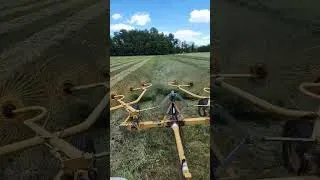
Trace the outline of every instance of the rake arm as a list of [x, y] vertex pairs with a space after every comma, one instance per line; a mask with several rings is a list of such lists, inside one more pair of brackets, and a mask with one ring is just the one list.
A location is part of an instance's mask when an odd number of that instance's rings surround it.
[[[124, 103], [119, 102], [119, 100], [123, 100], [125, 96], [123, 95], [116, 95], [112, 98], [116, 100], [121, 104], [110, 108], [110, 111], [113, 111], [126, 106], [126, 105], [130, 105], [138, 103], [142, 98], [146, 92], [152, 85], [151, 83], [144, 83], [142, 87], [136, 88], [132, 88], [131, 91], [143, 90], [137, 99], [131, 102], [127, 103], [125, 103], [122, 101]], [[119, 98], [120, 97], [122, 98]]]
[[[169, 81], [168, 85], [175, 87], [176, 87], [180, 90], [188, 94], [193, 97], [200, 99], [210, 98], [210, 97], [198, 95], [193, 93], [189, 91], [182, 87], [191, 87], [192, 85], [192, 83], [191, 83], [188, 85], [180, 85], [175, 81]], [[204, 91], [207, 92], [208, 92], [210, 88], [205, 88]]]

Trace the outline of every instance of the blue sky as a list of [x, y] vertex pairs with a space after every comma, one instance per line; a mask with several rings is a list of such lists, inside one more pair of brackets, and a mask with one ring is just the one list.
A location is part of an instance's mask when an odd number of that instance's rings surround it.
[[110, 29], [112, 33], [121, 29], [149, 29], [153, 27], [157, 28], [160, 32], [164, 32], [166, 34], [173, 33], [177, 39], [195, 42], [196, 45], [207, 45], [210, 41], [210, 0], [110, 0], [111, 5], [110, 22]]

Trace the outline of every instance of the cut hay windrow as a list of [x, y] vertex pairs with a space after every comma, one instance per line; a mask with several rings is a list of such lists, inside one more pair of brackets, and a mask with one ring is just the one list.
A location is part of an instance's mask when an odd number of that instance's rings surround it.
[[29, 11], [35, 8], [40, 8], [49, 5], [62, 2], [62, 1], [66, 1], [64, 0], [45, 0], [47, 1], [42, 1], [30, 4], [25, 6], [12, 8], [10, 9], [6, 9], [0, 12], [0, 18], [21, 12]]
[[110, 72], [112, 72], [116, 71], [125, 67], [127, 67], [134, 64], [138, 63], [140, 61], [133, 60], [135, 61], [128, 62], [130, 63], [125, 63], [110, 69]]
[[4, 1], [1, 1], [0, 11], [2, 11], [6, 9], [10, 9], [18, 7], [25, 6], [29, 4], [31, 4], [38, 1], [39, 0], [26, 0], [12, 1], [8, 1], [2, 0]]
[[63, 11], [73, 6], [78, 3], [85, 2], [85, 0], [72, 0], [70, 1], [45, 8], [40, 10], [40, 11], [29, 14], [26, 15], [12, 20], [8, 22], [1, 23], [0, 25], [1, 29], [0, 30], [0, 34], [4, 34], [21, 28], [28, 24], [30, 24], [45, 17], [46, 17], [59, 14], [59, 12]]
[[111, 88], [117, 83], [123, 79], [125, 77], [131, 73], [135, 71], [141, 67], [153, 57], [149, 57], [151, 58], [146, 59], [141, 62], [137, 64], [136, 64], [130, 68], [126, 69], [128, 70], [123, 71], [118, 74], [117, 74], [113, 77], [111, 77], [110, 82], [110, 86]]
[[200, 57], [209, 58], [210, 56], [210, 52], [202, 52], [204, 53], [200, 52], [202, 53], [192, 53], [182, 54], [182, 56], [187, 56]]
[[143, 56], [133, 56], [127, 57], [129, 56], [123, 56], [125, 57], [121, 56], [122, 57], [116, 56], [118, 57], [110, 57], [110, 64], [114, 64], [122, 62], [127, 62], [133, 60], [137, 60], [146, 58]]
[[186, 58], [175, 56], [176, 57], [172, 57], [172, 60], [185, 64], [196, 67], [196, 68], [203, 69], [210, 69], [210, 65], [209, 61], [201, 61], [193, 60], [193, 62], [191, 58]]
[[[59, 44], [60, 41], [66, 38], [69, 34], [74, 32], [86, 25], [90, 20], [95, 18], [105, 13], [105, 2], [101, 1], [81, 11], [75, 15], [68, 18], [64, 21], [57, 24], [37, 33], [36, 33], [26, 40], [21, 42], [14, 45], [14, 47], [6, 51], [0, 55], [0, 73], [4, 73], [9, 72], [13, 69], [20, 66], [20, 65], [28, 62], [32, 62], [49, 48], [55, 45]], [[5, 72], [1, 72], [2, 69]]]
[[208, 57], [195, 56], [187, 55], [179, 55], [176, 57], [182, 57], [196, 60], [201, 61], [208, 61], [211, 59]]

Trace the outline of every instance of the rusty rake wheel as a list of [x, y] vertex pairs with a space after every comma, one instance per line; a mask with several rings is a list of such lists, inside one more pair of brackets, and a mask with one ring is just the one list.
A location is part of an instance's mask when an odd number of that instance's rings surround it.
[[5, 144], [10, 143], [16, 140], [20, 140], [26, 136], [28, 136], [33, 132], [27, 128], [23, 125], [23, 121], [29, 117], [33, 115], [33, 113], [28, 113], [16, 115], [12, 113], [13, 110], [27, 106], [34, 105], [43, 105], [47, 100], [47, 95], [45, 91], [44, 85], [32, 73], [24, 72], [12, 72], [12, 74], [4, 77], [0, 80], [0, 122], [1, 126], [0, 131], [0, 144]]
[[60, 56], [55, 57], [57, 58], [52, 59], [45, 63], [44, 61], [45, 67], [41, 69], [39, 73], [43, 81], [48, 85], [48, 89], [51, 89], [50, 96], [57, 97], [61, 99], [64, 95], [64, 89], [66, 82], [76, 85], [89, 84], [102, 81], [104, 80], [99, 72], [97, 67], [95, 63], [93, 62], [81, 60], [75, 60], [71, 59], [67, 61], [63, 60]]
[[[34, 116], [34, 112], [27, 113], [15, 114], [11, 111], [24, 107], [37, 105], [42, 106], [49, 100], [44, 85], [30, 68], [26, 65], [24, 70], [11, 72], [11, 74], [1, 77], [0, 84], [0, 146], [5, 145], [26, 139], [30, 137], [34, 136], [34, 132], [23, 124], [24, 120]], [[35, 178], [45, 171], [45, 168], [52, 168], [56, 167], [52, 163], [56, 163], [53, 159], [55, 158], [45, 156], [44, 154], [48, 154], [41, 145], [39, 146], [22, 152], [18, 154], [13, 154], [2, 158], [0, 164], [4, 162], [5, 158], [12, 159], [8, 163], [6, 169], [7, 170], [11, 168], [14, 174], [13, 176], [5, 172], [4, 176], [9, 176], [8, 179]], [[49, 166], [47, 162], [52, 162]], [[40, 163], [41, 168], [37, 167]], [[37, 161], [34, 160], [36, 156]]]
[[83, 99], [78, 95], [74, 95], [71, 90], [72, 87], [79, 85], [89, 84], [104, 81], [104, 79], [98, 69], [96, 62], [87, 60], [78, 59], [74, 59], [66, 60], [61, 54], [56, 56], [45, 60], [39, 66], [37, 74], [46, 87], [46, 91], [48, 92], [48, 104], [51, 105], [47, 107], [49, 112], [48, 117], [48, 121], [53, 127], [51, 120], [56, 119], [57, 116], [68, 107], [74, 105], [74, 102], [80, 102], [80, 104], [86, 103], [88, 104], [92, 104], [96, 103], [94, 99]]

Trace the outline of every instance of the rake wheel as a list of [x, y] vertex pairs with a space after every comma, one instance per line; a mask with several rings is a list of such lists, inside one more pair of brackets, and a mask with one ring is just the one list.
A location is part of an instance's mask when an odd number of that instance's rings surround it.
[[13, 122], [21, 124], [27, 117], [28, 113], [14, 115], [12, 112], [15, 109], [21, 108], [26, 106], [35, 105], [41, 105], [46, 103], [48, 99], [47, 94], [44, 90], [45, 85], [31, 73], [25, 72], [20, 72], [12, 72], [12, 74], [4, 77], [0, 81], [0, 106], [1, 110], [0, 117], [0, 124], [5, 121], [9, 122]]
[[[198, 107], [198, 112], [199, 116], [204, 117], [209, 115], [209, 107], [205, 106], [202, 106]], [[209, 100], [209, 98], [207, 98], [199, 100], [198, 105], [207, 105]]]
[[[284, 142], [282, 148], [283, 146], [283, 152], [282, 150], [284, 164], [290, 172], [293, 172], [299, 175], [307, 174], [310, 169], [309, 169], [308, 165], [308, 161], [305, 159], [304, 154], [308, 152], [311, 148], [312, 147], [312, 143], [308, 142]], [[307, 121], [300, 120], [298, 121], [288, 121], [285, 125], [283, 131], [283, 136], [286, 137], [304, 138], [308, 138], [311, 137], [313, 128], [313, 124], [312, 123]]]

